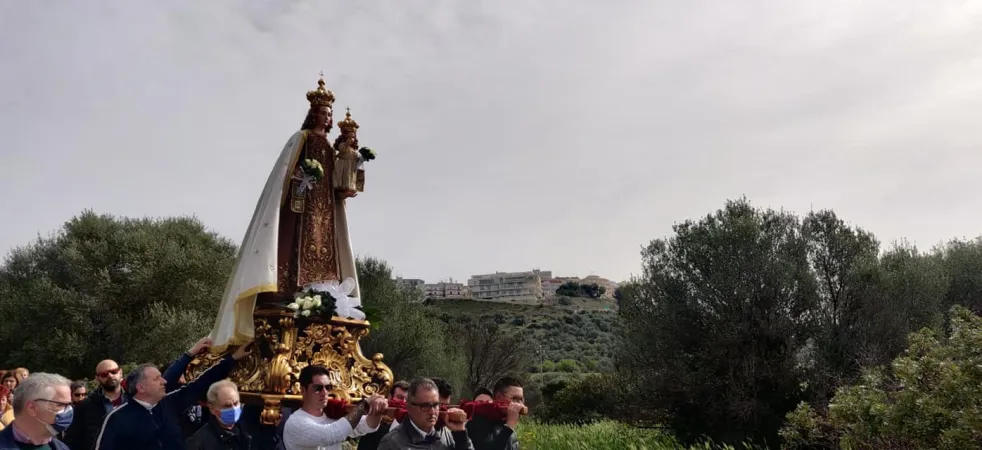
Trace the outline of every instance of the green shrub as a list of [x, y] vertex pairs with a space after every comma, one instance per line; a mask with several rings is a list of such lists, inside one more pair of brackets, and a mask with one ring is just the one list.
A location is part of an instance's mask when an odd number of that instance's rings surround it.
[[623, 391], [622, 387], [613, 374], [592, 374], [579, 379], [565, 382], [561, 386], [557, 383], [547, 384], [543, 391], [549, 391], [551, 399], [537, 414], [544, 421], [550, 423], [579, 424], [587, 424], [604, 420], [609, 417], [616, 417], [621, 400], [620, 396]]
[[829, 406], [827, 413], [821, 414], [804, 403], [787, 416], [788, 422], [780, 434], [788, 446], [855, 449], [864, 448], [908, 448], [975, 449], [982, 440], [982, 319], [962, 307], [954, 307], [951, 314], [950, 332], [945, 339], [929, 328], [911, 335], [909, 347], [903, 355], [894, 360], [889, 370], [881, 368], [867, 370], [855, 385], [838, 389]]
[[562, 450], [587, 449], [596, 450], [615, 449], [619, 450], [638, 449], [648, 449], [653, 450], [681, 448], [675, 440], [657, 430], [633, 428], [616, 422], [606, 421], [584, 426], [560, 425], [545, 425], [532, 422], [522, 423], [518, 429], [519, 441], [522, 450]]
[[[717, 446], [707, 443], [690, 447], [684, 447], [668, 434], [658, 429], [633, 427], [613, 421], [604, 421], [582, 426], [568, 425], [550, 425], [527, 421], [519, 426], [517, 431], [521, 450], [637, 450], [736, 449], [730, 446]], [[750, 449], [750, 446], [741, 446], [740, 449]]]

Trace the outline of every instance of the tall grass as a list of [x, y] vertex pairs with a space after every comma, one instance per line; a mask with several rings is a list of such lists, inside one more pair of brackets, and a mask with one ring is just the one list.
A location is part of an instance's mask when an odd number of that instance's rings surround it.
[[522, 422], [517, 431], [522, 450], [655, 450], [735, 449], [733, 447], [712, 445], [707, 443], [699, 446], [687, 447], [681, 445], [670, 435], [658, 430], [638, 428], [611, 421], [604, 421], [581, 426], [569, 425], [545, 425], [532, 422]]

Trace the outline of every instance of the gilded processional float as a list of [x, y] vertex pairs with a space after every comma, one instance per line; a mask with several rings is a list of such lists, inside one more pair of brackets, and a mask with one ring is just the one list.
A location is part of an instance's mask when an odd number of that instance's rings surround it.
[[329, 136], [334, 124], [334, 93], [326, 87], [322, 73], [316, 89], [307, 92], [308, 111], [300, 129], [288, 139], [268, 177], [243, 240], [212, 331], [212, 352], [196, 357], [185, 376], [192, 379], [239, 346], [253, 341], [254, 351], [236, 367], [230, 377], [238, 386], [243, 402], [264, 405], [260, 420], [266, 425], [277, 425], [281, 419], [281, 405], [301, 402], [300, 370], [309, 365], [321, 365], [331, 370], [332, 397], [352, 403], [375, 393], [386, 394], [393, 383], [393, 372], [382, 362], [383, 354], [364, 357], [358, 341], [369, 333], [370, 325], [361, 306], [358, 278], [346, 218], [346, 201], [365, 189], [364, 163], [375, 158], [374, 151], [358, 145], [357, 125], [349, 110], [338, 124], [339, 134], [331, 143]]

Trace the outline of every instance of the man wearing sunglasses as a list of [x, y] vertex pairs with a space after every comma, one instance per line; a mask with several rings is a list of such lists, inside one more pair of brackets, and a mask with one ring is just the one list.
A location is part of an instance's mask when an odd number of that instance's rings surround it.
[[118, 364], [112, 360], [105, 360], [96, 365], [95, 380], [99, 387], [90, 394], [76, 408], [75, 417], [65, 436], [65, 442], [71, 449], [92, 450], [106, 415], [114, 408], [122, 405], [125, 401], [120, 385], [122, 378], [122, 373]]
[[283, 442], [286, 450], [341, 450], [341, 443], [347, 439], [361, 436], [377, 430], [388, 404], [383, 396], [373, 395], [363, 400], [346, 416], [337, 420], [327, 417], [324, 410], [328, 403], [331, 388], [330, 373], [326, 368], [319, 366], [307, 366], [301, 370], [299, 381], [303, 391], [303, 407], [292, 413], [287, 420], [283, 432]]
[[70, 381], [60, 375], [44, 373], [36, 373], [21, 382], [15, 390], [13, 408], [15, 420], [11, 425], [0, 431], [0, 449], [37, 449], [68, 450], [68, 446], [54, 437], [66, 430], [74, 418], [71, 403]]
[[205, 337], [187, 353], [183, 355], [162, 374], [158, 368], [151, 364], [140, 365], [128, 374], [123, 385], [126, 390], [127, 401], [107, 414], [95, 443], [95, 450], [127, 450], [134, 449], [184, 450], [186, 444], [178, 422], [178, 414], [196, 402], [212, 384], [227, 377], [238, 361], [249, 355], [252, 347], [251, 342], [241, 345], [231, 354], [225, 355], [220, 362], [201, 373], [197, 378], [179, 389], [168, 392], [165, 385], [176, 383], [180, 375], [179, 369], [186, 367], [186, 361], [199, 352], [198, 345], [210, 346], [211, 341]]

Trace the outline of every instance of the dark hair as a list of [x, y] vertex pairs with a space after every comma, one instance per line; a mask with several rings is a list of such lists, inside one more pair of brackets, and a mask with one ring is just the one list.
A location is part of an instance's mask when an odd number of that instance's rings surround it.
[[474, 395], [475, 399], [478, 396], [482, 395], [486, 395], [493, 398], [493, 394], [489, 389], [482, 387], [475, 391]]
[[6, 372], [1, 378], [0, 376], [0, 383], [4, 382], [8, 379], [14, 379], [15, 381], [15, 388], [18, 384], [19, 386], [19, 381], [16, 376], [15, 372], [11, 370], [11, 371]]
[[431, 378], [432, 382], [437, 386], [439, 393], [440, 398], [445, 398], [453, 396], [453, 388], [451, 384], [446, 380], [442, 378], [435, 377]]
[[506, 376], [499, 379], [495, 384], [493, 388], [493, 391], [495, 395], [499, 394], [511, 387], [523, 387], [522, 381], [515, 377], [510, 376]]
[[427, 390], [435, 390], [439, 393], [439, 389], [436, 383], [432, 379], [426, 378], [421, 378], [413, 381], [409, 386], [407, 394], [410, 400], [415, 400], [420, 391]]
[[83, 381], [78, 380], [80, 381], [73, 381], [70, 386], [70, 389], [73, 394], [75, 390], [79, 388], [83, 388], [87, 387], [86, 383]]
[[390, 393], [394, 393], [395, 389], [400, 389], [404, 391], [408, 392], [410, 386], [409, 382], [402, 380], [401, 380], [394, 382], [394, 383], [391, 390], [390, 389]]
[[156, 367], [152, 364], [141, 364], [134, 369], [126, 376], [125, 383], [125, 389], [128, 396], [135, 396], [138, 392], [137, 388], [138, 384], [142, 383], [145, 377], [145, 372], [147, 368]]
[[304, 390], [312, 383], [312, 379], [316, 376], [322, 375], [329, 376], [329, 370], [322, 366], [307, 366], [302, 369], [299, 376], [299, 382]]

